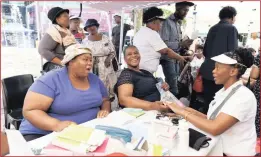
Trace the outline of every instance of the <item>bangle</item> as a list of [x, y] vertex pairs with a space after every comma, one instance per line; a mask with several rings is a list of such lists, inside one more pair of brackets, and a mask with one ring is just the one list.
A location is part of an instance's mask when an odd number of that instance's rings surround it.
[[187, 117], [191, 114], [194, 114], [192, 112], [188, 112], [185, 116], [185, 120], [187, 121]]

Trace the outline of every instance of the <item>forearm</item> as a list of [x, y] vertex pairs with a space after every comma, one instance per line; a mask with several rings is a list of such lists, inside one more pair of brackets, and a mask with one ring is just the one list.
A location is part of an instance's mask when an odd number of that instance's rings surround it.
[[3, 156], [9, 153], [9, 146], [7, 136], [5, 133], [1, 132], [1, 156]]
[[204, 114], [189, 107], [185, 107], [185, 110], [194, 114], [202, 118], [207, 119], [207, 116]]
[[222, 133], [218, 131], [217, 127], [219, 127], [213, 122], [215, 121], [209, 120], [207, 119], [197, 115], [198, 114], [188, 113], [191, 111], [186, 111], [186, 110], [182, 112], [179, 114], [196, 127], [214, 136], [216, 136]]
[[167, 53], [165, 54], [167, 54], [169, 58], [178, 60], [182, 60], [182, 56], [179, 55], [179, 54], [168, 48], [167, 51]]
[[30, 111], [24, 111], [23, 114], [25, 118], [26, 119], [32, 124], [36, 127], [43, 130], [50, 131], [55, 131], [57, 124], [61, 121], [55, 118], [50, 117], [45, 111], [37, 110], [32, 110]]
[[105, 99], [107, 100], [104, 100], [101, 108], [103, 110], [107, 110], [105, 111], [111, 112], [111, 104], [109, 99]]
[[140, 108], [144, 110], [152, 110], [151, 106], [151, 102], [146, 101], [135, 98], [130, 96], [128, 97], [125, 96], [124, 98], [119, 97], [119, 101], [121, 105], [129, 108]]
[[55, 63], [61, 65], [61, 61], [58, 57], [54, 57], [51, 61], [53, 63]]

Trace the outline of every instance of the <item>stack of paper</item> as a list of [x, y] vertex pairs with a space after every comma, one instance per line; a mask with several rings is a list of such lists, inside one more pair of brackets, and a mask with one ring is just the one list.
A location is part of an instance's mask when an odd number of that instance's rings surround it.
[[101, 146], [104, 141], [106, 138], [105, 131], [91, 128], [86, 127], [77, 125], [72, 125], [74, 126], [70, 126], [62, 131], [63, 132], [60, 132], [52, 142], [53, 146], [54, 145], [71, 151], [82, 154], [86, 154], [88, 152], [92, 152], [96, 150], [98, 148], [97, 147]]
[[122, 126], [136, 119], [134, 116], [132, 116], [125, 112], [121, 110], [119, 111], [114, 111], [107, 116], [107, 117], [100, 119], [96, 123], [96, 125], [101, 125], [117, 127], [122, 128]]
[[122, 110], [130, 115], [135, 117], [136, 118], [141, 116], [145, 114], [145, 113], [142, 109], [130, 108], [125, 108]]

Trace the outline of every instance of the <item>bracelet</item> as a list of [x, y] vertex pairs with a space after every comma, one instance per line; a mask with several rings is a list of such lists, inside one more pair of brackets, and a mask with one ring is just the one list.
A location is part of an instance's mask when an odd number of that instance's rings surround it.
[[194, 114], [192, 112], [188, 112], [185, 116], [185, 120], [187, 121], [187, 117], [191, 114]]

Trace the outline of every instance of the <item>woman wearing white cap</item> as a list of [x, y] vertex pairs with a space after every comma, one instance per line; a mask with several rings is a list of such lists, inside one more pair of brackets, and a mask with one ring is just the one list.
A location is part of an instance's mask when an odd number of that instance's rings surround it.
[[108, 96], [107, 91], [102, 82], [98, 77], [90, 72], [92, 69], [92, 54], [91, 50], [80, 45], [70, 45], [65, 51], [66, 54], [61, 63], [66, 66], [60, 69], [48, 73], [37, 80], [30, 88], [25, 98], [23, 109], [24, 120], [21, 122], [20, 131], [27, 141], [40, 137], [54, 131], [60, 131], [73, 123], [80, 124], [96, 118], [97, 117], [105, 117], [110, 111], [110, 102]]
[[252, 66], [251, 53], [242, 48], [240, 48], [232, 52], [224, 53], [211, 59], [216, 62], [213, 72], [215, 83], [224, 86], [221, 90], [216, 93], [214, 100], [210, 103], [207, 115], [205, 115], [188, 107], [183, 108], [173, 103], [167, 105], [176, 113], [184, 117], [188, 121], [198, 128], [215, 136], [220, 134], [224, 154], [230, 156], [240, 155], [247, 156], [254, 156], [255, 154], [256, 139], [255, 122], [255, 117], [257, 108], [256, 105], [256, 100], [254, 95], [248, 88], [244, 86], [240, 78], [244, 73], [248, 67]]
[[75, 38], [78, 43], [82, 43], [82, 41], [85, 37], [84, 31], [81, 27], [80, 29], [81, 19], [81, 17], [73, 15], [71, 15], [69, 19], [70, 19], [70, 28], [69, 28], [71, 32], [74, 36]]

